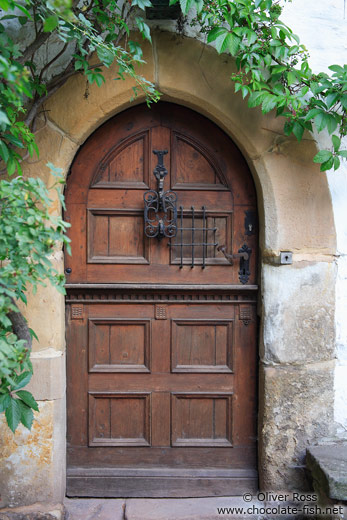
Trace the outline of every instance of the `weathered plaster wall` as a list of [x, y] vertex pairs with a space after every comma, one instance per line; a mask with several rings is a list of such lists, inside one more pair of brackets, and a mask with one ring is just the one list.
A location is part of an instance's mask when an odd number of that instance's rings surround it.
[[[310, 62], [315, 72], [329, 72], [329, 64], [347, 64], [347, 7], [344, 0], [330, 0], [326, 2], [318, 2], [314, 0], [294, 0], [284, 10], [283, 19], [299, 36], [310, 52]], [[328, 181], [332, 198], [337, 238], [337, 246], [336, 313], [335, 318], [336, 330], [337, 363], [335, 369], [335, 395], [334, 416], [336, 423], [338, 436], [347, 437], [347, 163], [345, 160], [338, 172], [328, 172]], [[329, 143], [325, 135], [317, 137], [318, 146], [322, 148]], [[347, 148], [347, 139], [344, 144]]]
[[[166, 100], [184, 104], [202, 113], [214, 121], [232, 137], [244, 154], [253, 173], [257, 187], [261, 225], [260, 245], [262, 254], [261, 276], [262, 296], [259, 307], [262, 318], [260, 337], [260, 462], [262, 485], [270, 489], [301, 488], [305, 486], [301, 468], [306, 446], [335, 434], [333, 417], [335, 354], [335, 326], [334, 317], [336, 266], [336, 242], [331, 200], [333, 194], [336, 223], [340, 225], [336, 217], [341, 188], [337, 177], [329, 176], [330, 191], [327, 179], [311, 161], [317, 146], [308, 134], [301, 144], [282, 135], [282, 123], [271, 115], [262, 116], [259, 110], [250, 110], [240, 96], [234, 94], [228, 78], [234, 64], [225, 56], [218, 58], [212, 49], [188, 38], [182, 38], [169, 33], [156, 32], [153, 48], [145, 48], [147, 63], [142, 72], [145, 76], [156, 81]], [[63, 297], [48, 289], [29, 303], [28, 317], [38, 334], [41, 342], [34, 347], [35, 377], [33, 391], [43, 409], [47, 410], [47, 432], [37, 432], [35, 458], [36, 479], [32, 486], [27, 485], [33, 472], [29, 465], [19, 463], [26, 460], [32, 434], [19, 430], [17, 442], [12, 442], [6, 433], [1, 437], [9, 462], [0, 459], [0, 469], [12, 486], [1, 483], [2, 505], [32, 502], [36, 500], [61, 499], [64, 493], [65, 425], [64, 396], [65, 386]], [[45, 165], [49, 160], [67, 172], [76, 152], [90, 134], [105, 121], [128, 106], [131, 93], [131, 82], [114, 82], [112, 70], [107, 70], [106, 75], [110, 80], [100, 89], [92, 85], [88, 98], [84, 98], [85, 80], [80, 77], [71, 78], [45, 105], [47, 121], [42, 123], [37, 135], [41, 156], [28, 161], [26, 173], [48, 179], [49, 171]], [[294, 262], [292, 266], [279, 266], [276, 262], [280, 250], [293, 250]], [[335, 370], [336, 405], [342, 395], [338, 374], [346, 378], [343, 371]], [[338, 337], [341, 345], [345, 345], [347, 333], [339, 322]], [[22, 493], [12, 484], [20, 479], [26, 484]], [[336, 300], [339, 310], [344, 307], [343, 296], [338, 291]], [[344, 413], [342, 407], [335, 406], [335, 418]], [[58, 254], [56, 265], [63, 266]]]

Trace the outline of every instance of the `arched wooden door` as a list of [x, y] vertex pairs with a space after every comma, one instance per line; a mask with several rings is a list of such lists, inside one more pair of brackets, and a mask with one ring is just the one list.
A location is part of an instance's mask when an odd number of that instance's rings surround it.
[[[249, 170], [239, 151], [227, 136], [211, 122], [191, 110], [169, 103], [160, 103], [150, 109], [141, 104], [118, 115], [98, 129], [82, 147], [73, 164], [67, 185], [65, 218], [71, 223], [72, 256], [66, 256], [67, 292], [68, 466], [67, 491], [68, 496], [120, 497], [191, 496], [231, 495], [257, 489], [256, 456], [256, 306], [257, 226], [255, 189]], [[177, 192], [178, 230], [175, 239], [146, 238], [144, 230], [144, 192], [158, 189], [153, 172], [159, 159], [152, 150], [168, 150], [163, 159], [168, 172], [163, 189]], [[219, 246], [228, 254], [238, 254], [231, 265]], [[239, 256], [243, 251], [249, 252], [249, 261]]]

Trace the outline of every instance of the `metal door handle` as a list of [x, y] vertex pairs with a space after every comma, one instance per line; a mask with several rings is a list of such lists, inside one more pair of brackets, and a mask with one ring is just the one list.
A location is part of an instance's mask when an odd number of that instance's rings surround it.
[[230, 265], [234, 265], [234, 259], [240, 259], [240, 264], [238, 273], [239, 275], [239, 279], [242, 284], [246, 284], [248, 282], [250, 274], [250, 258], [252, 250], [245, 243], [238, 251], [238, 253], [232, 254], [226, 253], [226, 245], [221, 245], [217, 247], [217, 250], [222, 252], [225, 257], [230, 264]]
[[217, 247], [217, 250], [222, 252], [225, 257], [232, 266], [234, 262], [232, 261], [235, 259], [241, 259], [248, 260], [249, 258], [249, 253], [246, 251], [230, 254], [226, 252], [226, 247], [225, 245], [221, 245]]

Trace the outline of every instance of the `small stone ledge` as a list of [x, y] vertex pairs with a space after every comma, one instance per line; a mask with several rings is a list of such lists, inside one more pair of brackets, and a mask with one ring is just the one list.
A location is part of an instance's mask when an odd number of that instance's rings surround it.
[[306, 465], [312, 477], [314, 486], [317, 492], [323, 492], [325, 496], [337, 501], [347, 501], [347, 442], [340, 442], [340, 443], [311, 447], [307, 449], [306, 456]]

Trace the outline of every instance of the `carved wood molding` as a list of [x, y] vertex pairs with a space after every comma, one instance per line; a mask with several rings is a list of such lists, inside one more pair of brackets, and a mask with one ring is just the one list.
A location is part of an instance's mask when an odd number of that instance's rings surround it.
[[179, 285], [141, 284], [68, 284], [65, 286], [67, 292], [66, 303], [125, 303], [129, 302], [146, 303], [154, 302], [169, 303], [186, 303], [190, 302], [199, 303], [208, 303], [212, 302], [229, 303], [256, 303], [258, 286], [204, 285]]

